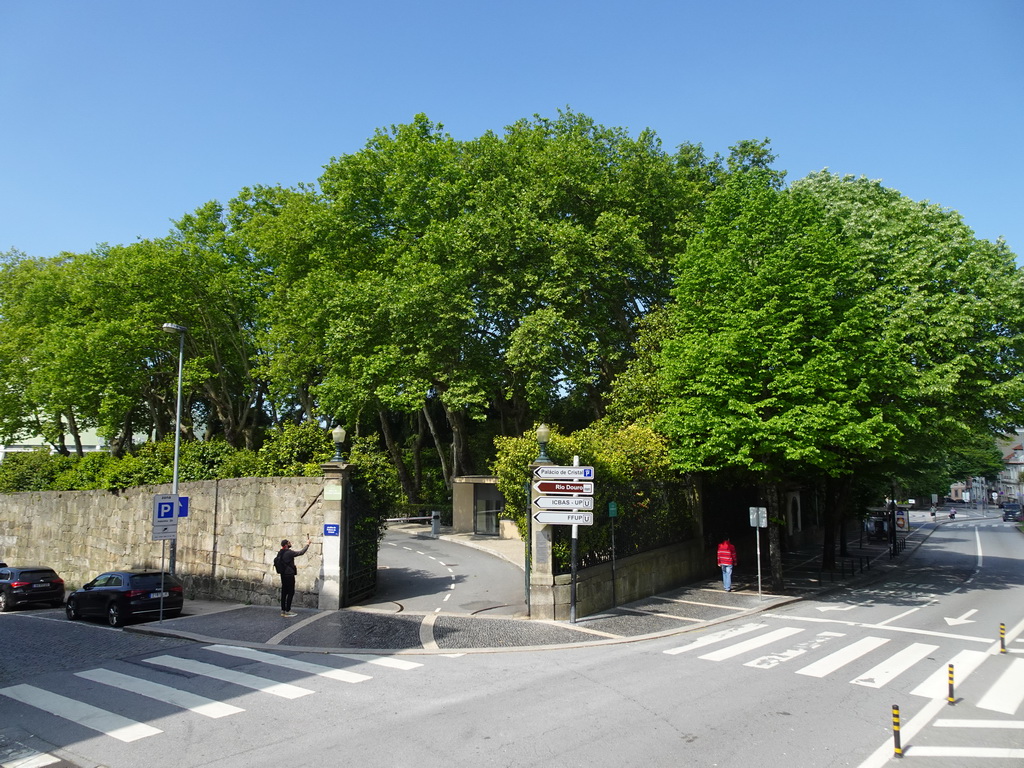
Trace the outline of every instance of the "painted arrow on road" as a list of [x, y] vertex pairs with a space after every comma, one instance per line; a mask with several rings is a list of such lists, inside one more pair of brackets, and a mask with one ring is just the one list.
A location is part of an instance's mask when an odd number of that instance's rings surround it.
[[974, 621], [968, 618], [978, 611], [978, 609], [971, 609], [958, 618], [954, 618], [944, 617], [947, 624], [951, 626], [969, 623], [974, 623]]

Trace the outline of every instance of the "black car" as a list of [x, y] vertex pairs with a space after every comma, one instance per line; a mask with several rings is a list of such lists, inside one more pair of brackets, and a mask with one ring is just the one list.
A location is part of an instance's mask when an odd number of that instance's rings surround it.
[[1005, 503], [1002, 517], [1003, 521], [1017, 522], [1021, 522], [1021, 508], [1019, 504]]
[[64, 601], [65, 587], [64, 582], [53, 569], [45, 566], [34, 566], [12, 567], [0, 563], [0, 612], [8, 611], [17, 606], [35, 603], [45, 603], [58, 608]]
[[183, 587], [180, 581], [168, 572], [148, 571], [114, 571], [101, 574], [81, 588], [68, 595], [65, 608], [67, 617], [73, 620], [82, 617], [104, 617], [111, 626], [118, 627], [133, 618], [159, 618], [162, 606], [164, 619], [179, 615], [183, 606]]

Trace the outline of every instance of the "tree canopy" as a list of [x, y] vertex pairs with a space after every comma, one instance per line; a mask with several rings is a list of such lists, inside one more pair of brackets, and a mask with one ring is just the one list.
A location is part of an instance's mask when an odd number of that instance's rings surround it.
[[426, 501], [448, 493], [452, 476], [486, 471], [496, 454], [495, 438], [521, 436], [543, 419], [567, 434], [590, 427], [659, 435], [677, 473], [739, 471], [770, 495], [808, 483], [828, 483], [836, 500], [849, 495], [851, 477], [880, 486], [990, 462], [977, 443], [1022, 422], [1022, 276], [1004, 242], [979, 241], [955, 212], [910, 200], [876, 182], [822, 172], [786, 185], [767, 141], [741, 140], [723, 157], [688, 143], [666, 152], [653, 130], [634, 135], [568, 110], [554, 118], [534, 117], [472, 139], [458, 140], [425, 116], [376, 132], [361, 150], [330, 159], [317, 182], [289, 188], [253, 185], [225, 203], [207, 202], [174, 222], [166, 237], [43, 259], [11, 251], [0, 262], [0, 441], [40, 433], [63, 454], [81, 453], [81, 432], [95, 428], [118, 456], [139, 452], [135, 440], [160, 441], [174, 430], [177, 340], [160, 331], [166, 321], [186, 326], [184, 437], [253, 452], [298, 424], [319, 430], [341, 422], [359, 441], [379, 443], [407, 500]]

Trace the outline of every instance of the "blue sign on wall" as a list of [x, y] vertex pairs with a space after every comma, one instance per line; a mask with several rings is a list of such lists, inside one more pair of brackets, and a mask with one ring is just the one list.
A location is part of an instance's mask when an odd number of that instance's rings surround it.
[[324, 536], [340, 536], [340, 525], [336, 524], [324, 524], [324, 528], [323, 533]]
[[187, 517], [189, 509], [189, 497], [179, 497], [178, 517]]

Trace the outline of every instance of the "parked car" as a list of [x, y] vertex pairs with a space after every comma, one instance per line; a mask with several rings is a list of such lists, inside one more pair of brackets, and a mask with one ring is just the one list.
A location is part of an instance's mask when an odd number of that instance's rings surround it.
[[8, 611], [17, 606], [35, 603], [47, 603], [54, 607], [58, 607], [64, 603], [65, 587], [63, 579], [51, 568], [44, 566], [11, 567], [0, 563], [0, 612]]
[[68, 595], [65, 608], [68, 619], [74, 620], [83, 617], [104, 617], [111, 626], [118, 627], [133, 619], [159, 617], [162, 605], [164, 619], [179, 615], [183, 606], [183, 587], [180, 581], [169, 572], [147, 571], [114, 571], [102, 573], [94, 579]]

